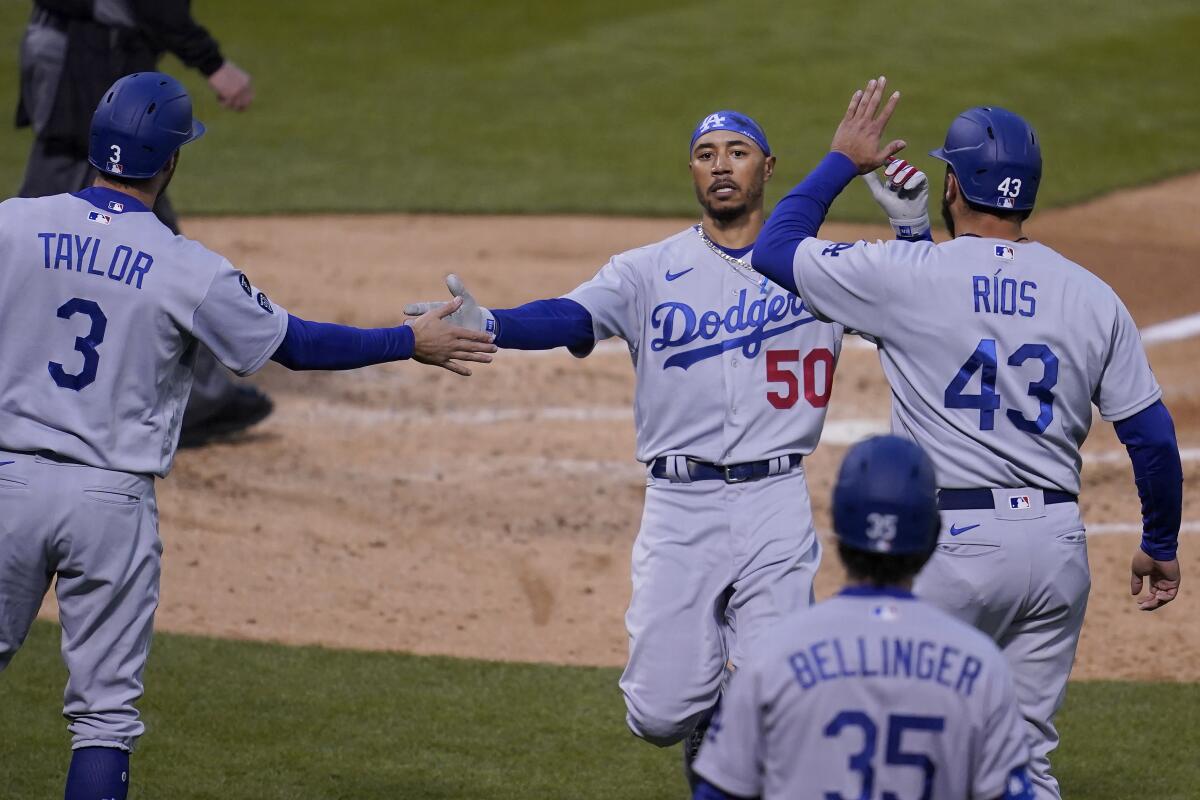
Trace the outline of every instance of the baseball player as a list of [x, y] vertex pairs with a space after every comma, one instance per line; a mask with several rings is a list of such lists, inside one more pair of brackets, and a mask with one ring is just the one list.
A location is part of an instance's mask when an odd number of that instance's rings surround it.
[[[905, 143], [898, 140], [880, 150], [879, 137], [899, 95], [891, 96], [886, 114], [874, 117], [886, 84], [882, 77], [854, 96], [825, 159], [776, 209], [755, 250], [754, 266], [782, 287], [799, 292], [814, 312], [875, 337], [893, 397], [893, 431], [920, 444], [936, 465], [944, 523], [938, 551], [916, 584], [917, 593], [992, 636], [1009, 660], [1032, 745], [1032, 777], [1040, 799], [1060, 796], [1047, 758], [1059, 740], [1054, 723], [1073, 663], [1090, 585], [1084, 528], [1078, 505], [1082, 445], [1091, 424], [1094, 403], [1128, 449], [1142, 505], [1144, 535], [1132, 558], [1131, 589], [1136, 597], [1148, 578], [1150, 593], [1138, 606], [1151, 611], [1176, 597], [1180, 576], [1176, 553], [1182, 501], [1182, 471], [1174, 429], [1132, 319], [1113, 290], [1085, 269], [1024, 234], [1022, 224], [1034, 207], [1043, 168], [1037, 134], [1024, 119], [1004, 109], [979, 106], [952, 121], [944, 146], [930, 153], [948, 164], [941, 206], [952, 241], [841, 243], [814, 238], [828, 205], [856, 174], [868, 174]], [[924, 190], [908, 200], [878, 188], [894, 219], [928, 218]]]
[[[647, 741], [664, 747], [690, 736], [684, 758], [693, 756], [724, 679], [727, 662], [810, 601], [821, 549], [814, 532], [802, 460], [819, 442], [842, 340], [843, 326], [818, 322], [795, 293], [781, 291], [749, 268], [748, 258], [763, 223], [763, 186], [771, 177], [776, 161], [762, 128], [746, 115], [726, 110], [707, 115], [695, 128], [690, 139], [689, 164], [702, 221], [660, 242], [614, 256], [593, 279], [560, 298], [535, 301], [512, 310], [480, 307], [456, 276], [448, 276], [448, 288], [464, 305], [452, 318], [467, 327], [495, 333], [501, 348], [542, 349], [564, 346], [581, 358], [599, 341], [617, 335], [627, 343], [637, 376], [635, 404], [637, 459], [648, 467], [644, 514], [632, 555], [632, 595], [626, 619], [630, 658], [621, 680], [630, 730]], [[420, 303], [405, 309], [408, 314], [425, 313], [438, 304]]]
[[740, 665], [712, 722], [695, 767], [703, 781], [694, 793], [695, 800], [726, 800], [730, 798], [953, 798], [957, 800], [1033, 800], [1027, 773], [1029, 751], [1008, 664], [989, 637], [911, 594], [913, 579], [934, 552], [940, 526], [933, 466], [917, 445], [895, 436], [880, 436], [858, 443], [846, 454], [834, 489], [832, 510], [839, 555], [850, 581], [839, 595], [785, 622]]
[[[21, 42], [17, 124], [31, 126], [34, 134], [19, 197], [38, 197], [73, 192], [91, 186], [95, 172], [89, 161], [90, 120], [99, 100], [116, 79], [130, 73], [153, 70], [166, 50], [205, 76], [223, 106], [241, 111], [247, 108], [255, 95], [250, 76], [223, 55], [216, 39], [192, 17], [190, 0], [33, 0], [33, 11]], [[192, 391], [185, 409], [179, 446], [199, 447], [259, 423], [273, 411], [273, 402], [264, 392], [249, 384], [238, 382], [202, 347], [193, 370]], [[179, 234], [178, 219], [164, 191], [158, 195], [153, 211], [164, 224]]]
[[179, 148], [204, 133], [182, 84], [164, 74], [149, 71], [120, 78], [100, 102], [91, 126], [91, 163], [101, 172], [94, 186], [77, 193], [0, 202], [0, 566], [0, 670], [4, 670], [25, 637], [54, 576], [62, 630], [62, 651], [69, 673], [64, 706], [74, 750], [66, 786], [66, 800], [126, 798], [130, 752], [144, 729], [136, 710], [158, 597], [160, 554], [153, 476], [166, 476], [174, 456], [197, 347], [202, 342], [230, 369], [245, 376], [272, 359], [292, 369], [350, 369], [409, 357], [469, 375], [465, 362], [487, 362], [494, 347], [487, 336], [439, 320], [459, 303], [396, 328], [364, 329], [306, 321], [280, 308], [221, 256], [173, 233], [149, 211], [179, 164]]

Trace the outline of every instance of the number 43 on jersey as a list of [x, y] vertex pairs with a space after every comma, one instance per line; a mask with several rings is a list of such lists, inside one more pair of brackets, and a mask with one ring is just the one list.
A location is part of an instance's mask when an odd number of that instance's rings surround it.
[[[995, 429], [995, 415], [1003, 401], [996, 389], [998, 366], [997, 342], [993, 339], [982, 339], [975, 350], [946, 388], [944, 398], [945, 407], [951, 409], [970, 409], [979, 411], [979, 429], [987, 431]], [[1060, 363], [1051, 348], [1044, 344], [1023, 344], [1005, 360], [1008, 367], [1019, 367], [1031, 359], [1041, 360], [1043, 367], [1042, 378], [1029, 384], [1028, 394], [1039, 401], [1039, 415], [1031, 420], [1014, 408], [1007, 408], [1006, 416], [1010, 423], [1018, 429], [1032, 435], [1044, 434], [1053, 419], [1054, 389], [1058, 381]], [[980, 373], [980, 393], [966, 394], [965, 389], [976, 372]]]

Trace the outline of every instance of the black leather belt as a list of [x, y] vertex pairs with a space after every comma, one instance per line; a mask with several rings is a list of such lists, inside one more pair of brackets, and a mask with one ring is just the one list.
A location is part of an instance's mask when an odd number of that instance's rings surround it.
[[[694, 481], [703, 480], [722, 480], [727, 483], [739, 483], [759, 480], [770, 476], [771, 459], [723, 466], [686, 458], [689, 477]], [[667, 467], [668, 457], [659, 457], [652, 463], [651, 474], [657, 478], [668, 478]], [[791, 454], [786, 457], [789, 471], [799, 466], [802, 461], [802, 456], [798, 454]]]
[[[995, 502], [992, 489], [941, 489], [938, 493], [938, 506], [940, 510], [965, 510], [994, 508]], [[1073, 503], [1078, 501], [1077, 495], [1055, 490], [1040, 490], [1042, 494], [1044, 505], [1064, 503]], [[1020, 489], [1013, 489], [1014, 494], [1019, 494]]]

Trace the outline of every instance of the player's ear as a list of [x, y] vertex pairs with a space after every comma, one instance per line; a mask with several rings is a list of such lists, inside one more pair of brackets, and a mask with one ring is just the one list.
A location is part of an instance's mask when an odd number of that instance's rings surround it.
[[763, 174], [763, 178], [764, 182], [769, 181], [773, 175], [774, 168], [776, 163], [776, 157], [773, 155], [766, 157], [764, 161]]
[[956, 177], [952, 171], [947, 170], [944, 183], [944, 198], [947, 204], [953, 204], [959, 193], [959, 186]]

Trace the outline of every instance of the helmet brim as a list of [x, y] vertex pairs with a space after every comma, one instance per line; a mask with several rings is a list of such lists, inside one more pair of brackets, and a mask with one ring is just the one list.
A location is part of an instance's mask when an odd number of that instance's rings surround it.
[[180, 144], [186, 144], [194, 141], [202, 137], [206, 131], [206, 126], [200, 121], [196, 119], [192, 119], [192, 129], [190, 135]]

